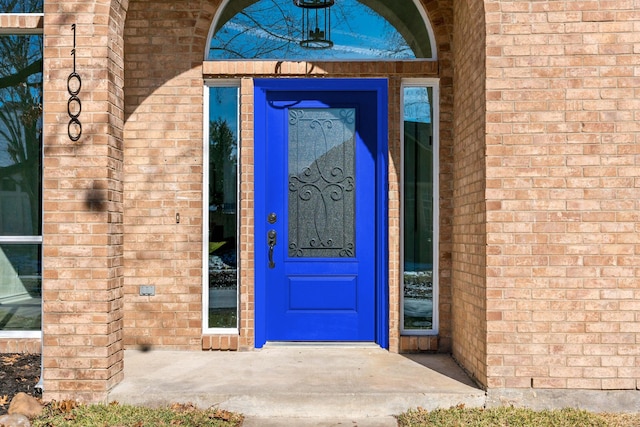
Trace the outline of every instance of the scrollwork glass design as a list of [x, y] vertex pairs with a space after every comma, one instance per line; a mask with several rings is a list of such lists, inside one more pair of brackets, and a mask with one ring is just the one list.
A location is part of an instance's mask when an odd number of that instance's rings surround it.
[[289, 257], [355, 257], [355, 240], [355, 108], [303, 108], [289, 110], [288, 169]]

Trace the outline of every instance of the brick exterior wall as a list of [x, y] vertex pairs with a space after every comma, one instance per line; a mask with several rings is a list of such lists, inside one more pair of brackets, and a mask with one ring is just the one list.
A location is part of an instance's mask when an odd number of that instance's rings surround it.
[[0, 353], [21, 353], [36, 354], [41, 353], [41, 339], [17, 338], [2, 338], [0, 341]]
[[438, 250], [439, 262], [439, 333], [437, 337], [414, 339], [412, 337], [408, 343], [418, 343], [417, 350], [422, 351], [427, 349], [443, 352], [451, 352], [453, 340], [453, 320], [452, 316], [453, 304], [452, 294], [453, 226], [454, 210], [453, 206], [454, 176], [454, 127], [455, 123], [454, 98], [454, 11], [453, 6], [455, 2], [451, 0], [422, 1], [427, 12], [433, 28], [436, 41], [438, 56], [438, 75], [440, 84], [439, 163], [439, 192], [440, 196], [439, 205], [439, 246]]
[[[58, 399], [72, 396], [80, 400], [94, 401], [105, 396], [106, 392], [122, 379], [122, 316], [123, 254], [122, 145], [123, 105], [122, 6], [118, 1], [77, 2], [52, 0], [45, 2], [44, 33], [44, 102], [43, 255], [44, 386], [47, 399]], [[80, 117], [83, 129], [81, 138], [75, 143], [67, 137], [68, 105], [67, 77], [72, 71], [73, 23], [77, 24], [76, 51], [77, 71], [83, 81], [79, 97], [83, 105]]]
[[542, 1], [531, 2], [486, 0], [486, 12], [486, 211], [486, 268], [487, 384], [489, 388], [616, 389], [634, 390], [640, 387], [640, 215], [640, 155], [640, 3], [636, 0]]
[[[450, 159], [452, 110], [451, 9], [431, 3], [428, 12], [440, 23], [434, 27], [438, 40], [440, 63], [419, 64], [331, 63], [278, 63], [274, 61], [202, 63], [207, 33], [216, 8], [203, 2], [184, 4], [176, 8], [173, 2], [137, 1], [129, 6], [125, 34], [126, 119], [125, 136], [125, 345], [136, 346], [182, 349], [250, 349], [254, 347], [253, 198], [253, 77], [273, 76], [277, 69], [280, 76], [389, 77], [391, 87], [398, 89], [401, 77], [432, 77], [443, 76], [441, 114], [443, 118], [441, 144], [446, 155], [444, 165]], [[240, 336], [202, 336], [202, 272], [202, 98], [203, 76], [207, 78], [242, 78], [241, 88], [240, 209]], [[390, 228], [390, 341], [392, 351], [399, 351], [400, 246], [399, 174], [396, 166], [399, 159], [399, 98], [390, 97]], [[450, 294], [447, 281], [450, 277], [450, 256], [445, 249], [441, 258], [442, 349], [446, 350], [450, 344]], [[405, 340], [402, 347], [405, 351], [432, 350], [437, 349], [438, 341], [431, 338], [426, 341]], [[443, 168], [443, 194], [450, 194], [450, 166]], [[156, 296], [139, 296], [139, 285], [156, 285]], [[450, 244], [450, 228], [445, 221], [443, 245]], [[443, 218], [451, 218], [450, 205], [445, 202]], [[175, 213], [180, 213], [180, 225], [175, 222]]]
[[[201, 349], [202, 254], [203, 134], [203, 94], [202, 61], [208, 31], [215, 7], [207, 2], [137, 1], [130, 3], [124, 31], [125, 53], [125, 127], [124, 131], [125, 219], [124, 285], [125, 301], [125, 345], [191, 350]], [[139, 296], [140, 285], [155, 285], [155, 296]]]
[[486, 268], [485, 141], [485, 93], [484, 14], [482, 3], [478, 1], [454, 2], [456, 28], [454, 32], [454, 70], [454, 94], [453, 195], [453, 266], [452, 277], [453, 353], [457, 360], [481, 383], [486, 384], [487, 331], [486, 316], [487, 305]]
[[[45, 1], [44, 218], [43, 266], [45, 399], [101, 400], [121, 378], [125, 346], [191, 350], [253, 349], [254, 323], [253, 222], [253, 77], [258, 76], [368, 77], [389, 77], [389, 239], [390, 351], [451, 350], [458, 361], [487, 388], [639, 389], [640, 383], [639, 195], [640, 76], [639, 0], [536, 1], [502, 0], [432, 0], [423, 2], [434, 27], [439, 60], [432, 63], [355, 62], [351, 63], [202, 62], [208, 30], [220, 1]], [[400, 153], [398, 88], [403, 77], [440, 77], [440, 335], [436, 337], [401, 337], [399, 333], [400, 267]], [[203, 78], [241, 78], [241, 141], [240, 334], [202, 336]], [[77, 24], [77, 70], [82, 78], [82, 138], [75, 144], [67, 136], [67, 77], [72, 70], [72, 22]], [[1, 339], [0, 351], [38, 351], [38, 340]], [[140, 285], [155, 285], [156, 296], [139, 296]], [[39, 25], [27, 20], [21, 26]]]
[[240, 165], [241, 173], [240, 198], [241, 202], [240, 227], [240, 296], [240, 346], [244, 349], [254, 348], [255, 326], [255, 302], [254, 282], [255, 278], [254, 265], [255, 254], [254, 247], [255, 243], [254, 234], [254, 202], [255, 198], [254, 191], [254, 152], [253, 119], [254, 115], [253, 104], [254, 93], [252, 79], [244, 77], [241, 82], [241, 97], [240, 101], [241, 115], [240, 123], [242, 138], [240, 146]]

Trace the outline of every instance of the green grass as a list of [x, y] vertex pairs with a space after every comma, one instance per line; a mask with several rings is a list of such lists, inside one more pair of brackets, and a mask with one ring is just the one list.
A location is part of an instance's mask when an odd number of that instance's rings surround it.
[[242, 425], [243, 416], [214, 408], [201, 410], [190, 404], [175, 404], [168, 407], [154, 409], [113, 403], [108, 405], [77, 405], [69, 400], [62, 402], [53, 402], [47, 405], [42, 415], [32, 421], [32, 427], [157, 427], [165, 426], [196, 427], [237, 427]]
[[[107, 405], [79, 405], [72, 401], [54, 402], [46, 405], [43, 414], [31, 422], [33, 427], [171, 427], [240, 427], [244, 419], [241, 415], [214, 408], [201, 410], [190, 404], [174, 404], [169, 407], [155, 409], [114, 403]], [[640, 414], [600, 414], [574, 409], [535, 411], [528, 409], [505, 407], [486, 409], [458, 407], [428, 411], [420, 408], [408, 411], [398, 416], [398, 427], [636, 427], [640, 426]]]
[[552, 427], [635, 427], [640, 426], [640, 414], [600, 414], [574, 409], [535, 411], [528, 409], [505, 407], [486, 409], [475, 408], [469, 409], [459, 408], [441, 409], [429, 411], [420, 408], [401, 414], [398, 418], [398, 426], [403, 427]]

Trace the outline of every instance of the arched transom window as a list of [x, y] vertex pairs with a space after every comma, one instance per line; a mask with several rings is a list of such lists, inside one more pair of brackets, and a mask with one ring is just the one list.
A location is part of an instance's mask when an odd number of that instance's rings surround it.
[[232, 0], [220, 9], [211, 27], [206, 60], [246, 60], [250, 59], [281, 60], [399, 60], [436, 59], [432, 32], [422, 8], [417, 7], [413, 0]]

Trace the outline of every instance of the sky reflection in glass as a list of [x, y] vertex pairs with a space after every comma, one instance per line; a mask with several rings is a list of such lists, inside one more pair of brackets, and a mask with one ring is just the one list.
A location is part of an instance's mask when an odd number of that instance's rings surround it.
[[290, 0], [260, 0], [234, 16], [218, 29], [212, 39], [208, 56], [208, 60], [231, 59], [344, 60], [371, 60], [392, 59], [397, 60], [416, 59], [415, 54], [402, 36], [392, 25], [376, 12], [355, 0], [336, 1], [331, 8], [331, 39], [335, 45], [327, 49], [305, 49], [298, 44], [302, 38], [302, 10]]

